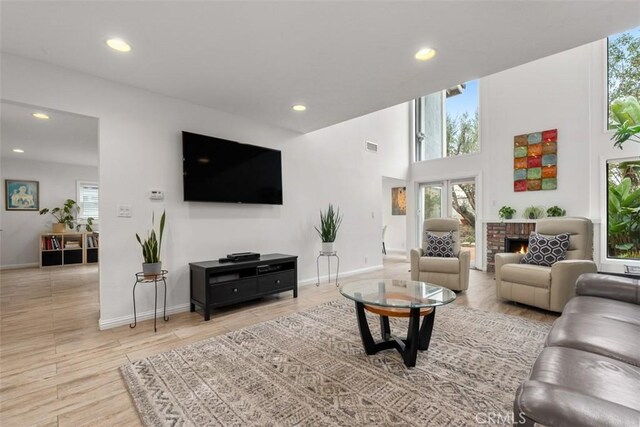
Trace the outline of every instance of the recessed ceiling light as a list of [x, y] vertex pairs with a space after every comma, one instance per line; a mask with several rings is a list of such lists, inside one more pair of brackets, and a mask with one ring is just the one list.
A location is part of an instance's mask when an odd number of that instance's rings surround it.
[[35, 112], [37, 113], [33, 113], [32, 116], [36, 118], [46, 120], [51, 118], [47, 115], [47, 114], [39, 112]]
[[299, 104], [297, 105], [292, 106], [292, 109], [299, 112], [304, 111], [306, 110], [306, 106], [304, 105]]
[[12, 150], [13, 152], [18, 153], [24, 153], [24, 150], [16, 148]]
[[119, 52], [130, 52], [132, 49], [130, 45], [125, 41], [119, 38], [111, 38], [106, 41], [107, 45], [111, 48]]
[[426, 61], [433, 58], [436, 54], [436, 50], [432, 48], [423, 48], [416, 53], [415, 56], [416, 59], [422, 61]]

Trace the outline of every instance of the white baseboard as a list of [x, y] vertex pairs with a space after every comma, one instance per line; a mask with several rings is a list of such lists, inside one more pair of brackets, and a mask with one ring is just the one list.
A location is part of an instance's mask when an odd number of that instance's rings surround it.
[[406, 255], [407, 251], [408, 250], [396, 248], [387, 248], [386, 251], [388, 255], [391, 254], [401, 254]]
[[[374, 266], [368, 267], [352, 270], [344, 272], [339, 272], [338, 283], [343, 278], [352, 276], [360, 274], [383, 269], [383, 265], [378, 265]], [[315, 285], [318, 280], [316, 276], [312, 278], [297, 281], [299, 286]], [[320, 275], [320, 283], [326, 283], [329, 279], [329, 275]], [[331, 279], [334, 284], [335, 282], [335, 270], [332, 270]]]
[[0, 266], [0, 270], [20, 269], [29, 268], [39, 267], [39, 263], [26, 263], [24, 264], [20, 264], [6, 265]]
[[[134, 319], [133, 314], [112, 319], [104, 319], [100, 318], [99, 323], [99, 329], [103, 330], [117, 327], [132, 324]], [[187, 304], [183, 304], [167, 307], [166, 311], [167, 315], [190, 311], [190, 305], [188, 302]], [[137, 312], [137, 323], [146, 320], [153, 319], [154, 312], [152, 309], [144, 312]], [[158, 321], [161, 321], [163, 313], [161, 305], [160, 307], [159, 305], [157, 314], [158, 318]]]
[[[131, 324], [133, 321], [133, 314], [129, 315], [111, 319], [104, 319], [100, 318], [99, 323], [99, 329], [103, 330]], [[339, 281], [344, 278], [360, 274], [383, 269], [383, 264], [339, 273]], [[167, 315], [190, 311], [190, 304], [188, 303], [167, 307]], [[154, 313], [152, 309], [147, 311], [137, 313], [137, 321], [140, 322], [146, 320], [153, 319]], [[317, 282], [317, 277], [297, 281], [299, 286], [315, 285]], [[320, 282], [325, 284], [328, 280], [328, 275], [320, 276]], [[158, 322], [162, 317], [162, 307], [158, 307]], [[331, 278], [335, 282], [335, 275], [332, 273]]]

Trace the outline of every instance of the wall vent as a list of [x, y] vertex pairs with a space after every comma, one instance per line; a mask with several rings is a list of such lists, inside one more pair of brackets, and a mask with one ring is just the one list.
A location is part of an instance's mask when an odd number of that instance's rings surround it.
[[374, 143], [370, 141], [365, 141], [366, 150], [372, 152], [377, 153], [378, 149], [378, 144]]

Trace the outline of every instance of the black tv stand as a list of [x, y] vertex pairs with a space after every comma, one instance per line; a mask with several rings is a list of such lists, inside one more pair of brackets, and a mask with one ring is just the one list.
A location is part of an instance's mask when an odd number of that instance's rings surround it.
[[202, 307], [205, 321], [210, 320], [211, 309], [233, 304], [280, 292], [292, 290], [294, 298], [297, 298], [297, 256], [278, 254], [263, 255], [257, 260], [223, 263], [216, 261], [210, 261], [190, 263], [190, 311], [194, 312], [197, 306]]

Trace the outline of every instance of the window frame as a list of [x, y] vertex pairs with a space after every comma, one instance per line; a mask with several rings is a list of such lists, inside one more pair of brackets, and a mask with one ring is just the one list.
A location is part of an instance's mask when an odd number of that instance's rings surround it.
[[92, 217], [94, 224], [98, 223], [100, 218], [99, 215], [99, 198], [100, 188], [99, 183], [95, 181], [81, 180], [76, 180], [76, 199], [80, 208], [77, 218], [79, 224], [86, 224], [87, 219], [91, 216], [83, 214], [83, 204], [81, 195], [82, 188], [90, 186], [94, 186], [98, 188], [98, 215]]
[[[416, 98], [411, 101], [411, 112], [410, 117], [412, 122], [411, 126], [413, 146], [412, 154], [413, 158], [413, 163], [418, 163], [438, 161], [445, 159], [449, 159], [462, 158], [468, 156], [478, 155], [482, 153], [482, 128], [481, 121], [482, 83], [481, 78], [470, 80], [464, 83], [471, 81], [477, 81], [478, 85], [477, 106], [478, 121], [477, 126], [478, 126], [477, 135], [478, 151], [470, 153], [464, 153], [453, 156], [446, 155], [432, 159], [419, 159], [419, 155], [421, 150], [421, 146], [418, 142], [417, 134], [420, 109], [418, 106], [418, 102], [423, 96]], [[447, 153], [446, 128], [446, 95], [443, 99], [442, 114], [443, 136], [442, 144], [444, 153]], [[444, 88], [442, 91], [432, 92], [434, 93], [447, 91]], [[432, 94], [427, 94], [427, 96]]]
[[640, 265], [640, 258], [634, 258], [612, 257], [609, 256], [609, 243], [608, 239], [609, 231], [609, 217], [608, 213], [609, 197], [609, 180], [608, 175], [610, 162], [622, 162], [640, 160], [640, 157], [636, 156], [631, 156], [627, 157], [609, 157], [603, 158], [603, 167], [601, 172], [604, 177], [603, 183], [604, 199], [605, 202], [602, 210], [603, 214], [601, 237], [601, 243], [602, 252], [600, 256], [601, 260], [606, 263], [623, 264]]
[[[610, 122], [610, 106], [612, 101], [610, 98], [609, 75], [609, 55], [610, 37], [629, 32], [629, 30], [617, 33], [608, 35], [605, 39], [604, 62], [604, 87], [606, 103], [604, 107], [603, 128], [603, 132], [606, 134], [613, 134], [615, 131], [615, 129]], [[640, 26], [630, 29], [633, 31], [640, 27]], [[613, 159], [605, 159], [607, 161]]]

